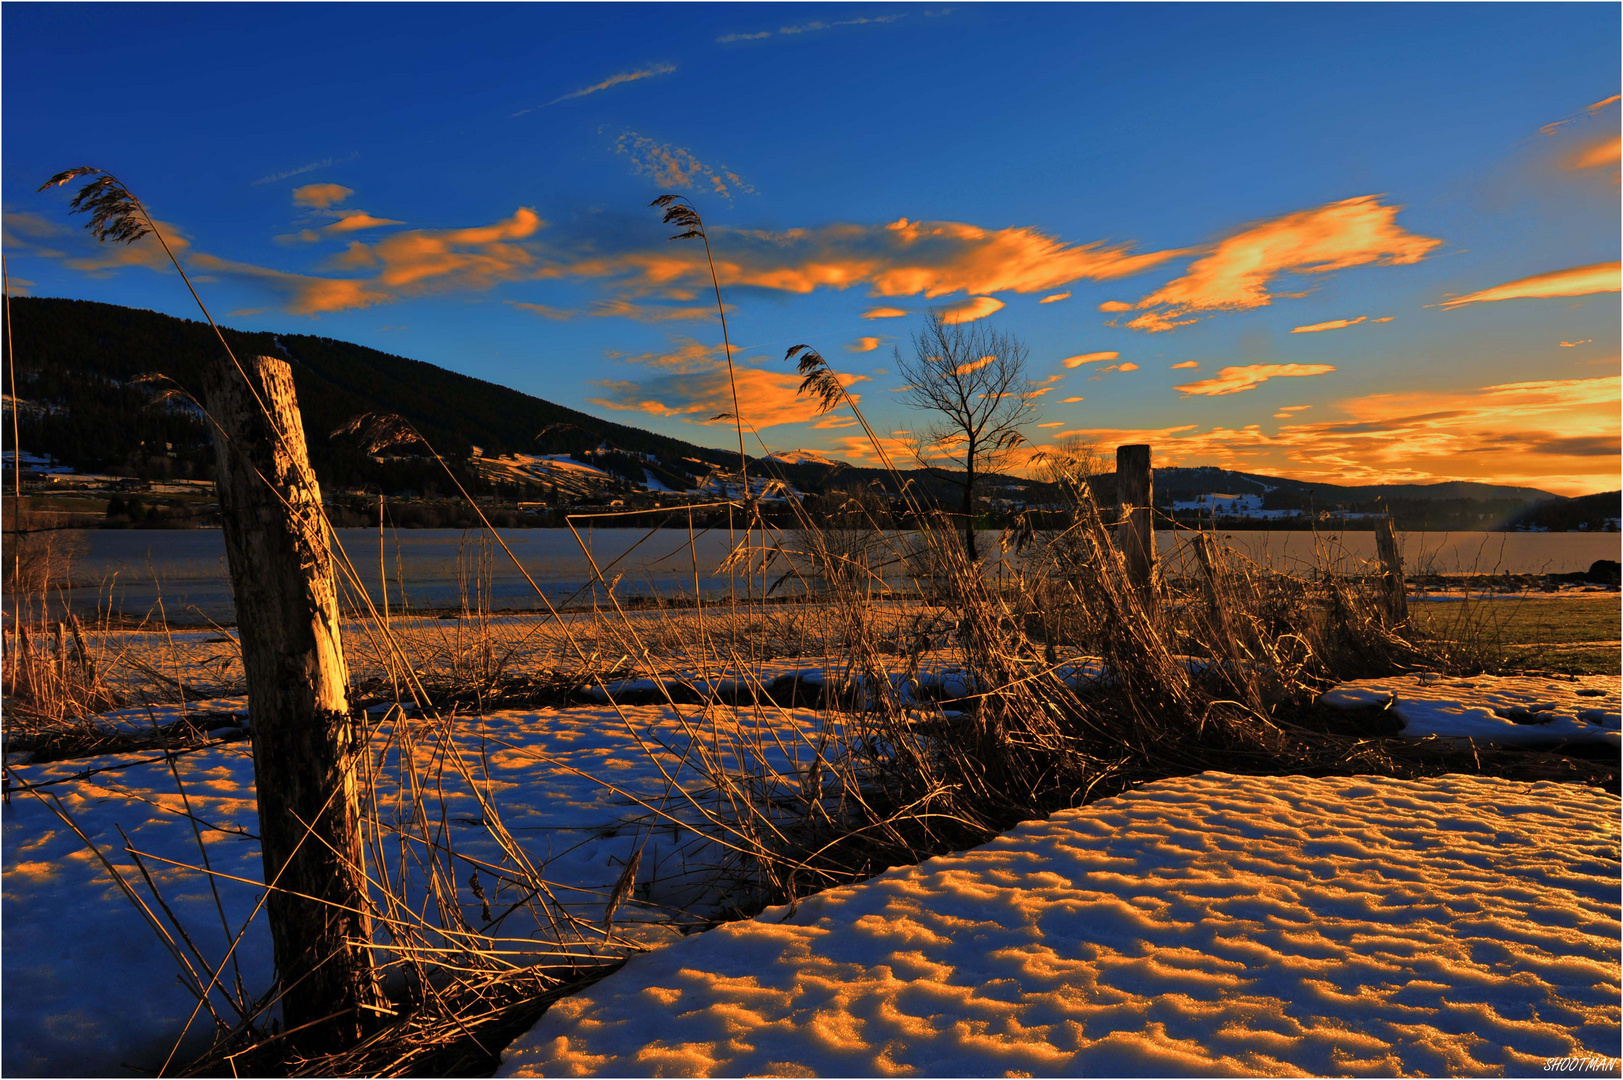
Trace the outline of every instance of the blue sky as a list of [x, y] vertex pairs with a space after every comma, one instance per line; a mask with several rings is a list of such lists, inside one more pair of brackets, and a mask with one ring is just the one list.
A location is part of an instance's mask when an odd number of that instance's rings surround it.
[[183, 285], [147, 249], [99, 250], [65, 209], [69, 191], [35, 192], [49, 174], [85, 163], [116, 173], [177, 236], [210, 310], [228, 326], [325, 334], [442, 365], [612, 418], [723, 447], [732, 432], [703, 421], [729, 406], [701, 247], [671, 243], [648, 201], [667, 189], [689, 196], [705, 217], [719, 263], [748, 416], [767, 444], [870, 460], [873, 449], [796, 400], [784, 348], [808, 341], [844, 372], [880, 431], [911, 430], [892, 355], [933, 304], [983, 316], [1031, 345], [1031, 378], [1047, 388], [1028, 430], [1032, 444], [1152, 440], [1161, 463], [1214, 464], [1337, 482], [1479, 478], [1572, 493], [1618, 487], [1619, 8], [1606, 4], [1296, 5], [9, 5], [3, 10], [3, 199], [9, 272], [26, 292], [110, 301], [196, 317]]

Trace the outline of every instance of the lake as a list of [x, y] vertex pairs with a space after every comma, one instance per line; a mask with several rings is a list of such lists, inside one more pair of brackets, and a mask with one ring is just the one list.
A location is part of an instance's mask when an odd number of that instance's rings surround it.
[[[107, 608], [140, 618], [161, 599], [170, 621], [230, 620], [232, 607], [221, 533], [217, 530], [77, 530], [54, 534], [71, 556], [68, 601], [75, 610]], [[499, 529], [500, 536], [553, 605], [591, 602], [594, 560], [620, 596], [692, 595], [695, 587], [714, 596], [736, 586], [732, 577], [718, 571], [732, 547], [725, 529], [700, 532], [690, 546], [687, 530], [581, 529], [579, 543], [569, 529]], [[465, 592], [472, 602], [482, 558], [487, 560], [489, 605], [499, 609], [539, 607], [532, 588], [496, 543], [481, 544], [478, 533], [440, 529], [385, 533], [382, 554], [391, 607], [458, 607]], [[1620, 533], [1494, 533], [1399, 534], [1406, 566], [1412, 571], [1446, 573], [1561, 573], [1586, 570], [1596, 559], [1619, 559]], [[1350, 571], [1376, 558], [1373, 532], [1221, 531], [1217, 535], [1240, 554], [1280, 570], [1306, 573], [1321, 562], [1315, 550], [1336, 549]], [[340, 541], [375, 603], [382, 601], [377, 530], [337, 529]], [[1183, 535], [1164, 531], [1157, 533], [1162, 558], [1173, 557]], [[776, 580], [786, 567], [777, 564], [755, 578], [755, 590]], [[981, 547], [996, 561], [998, 534], [988, 532]]]

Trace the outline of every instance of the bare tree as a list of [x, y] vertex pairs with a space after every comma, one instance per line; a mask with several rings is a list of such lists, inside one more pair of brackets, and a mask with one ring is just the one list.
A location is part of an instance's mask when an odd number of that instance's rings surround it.
[[913, 358], [906, 358], [896, 349], [895, 360], [907, 387], [905, 401], [931, 416], [911, 437], [911, 450], [924, 466], [960, 488], [965, 554], [972, 563], [978, 559], [974, 525], [976, 485], [987, 474], [1010, 467], [1024, 438], [1021, 431], [1034, 396], [1025, 371], [1029, 350], [1015, 335], [995, 330], [982, 321], [952, 323], [939, 311], [932, 309], [922, 330], [912, 336]]
[[1061, 440], [1054, 448], [1043, 455], [1036, 469], [1036, 477], [1045, 483], [1053, 485], [1064, 502], [1073, 504], [1080, 499], [1084, 490], [1091, 492], [1094, 480], [1110, 472], [1109, 465], [1095, 443], [1089, 442], [1080, 436], [1072, 435]]

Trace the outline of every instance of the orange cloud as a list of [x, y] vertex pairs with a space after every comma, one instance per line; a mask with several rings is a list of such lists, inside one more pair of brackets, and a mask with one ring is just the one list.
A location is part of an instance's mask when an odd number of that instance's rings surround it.
[[[613, 410], [642, 412], [706, 424], [721, 413], [733, 413], [733, 386], [736, 381], [738, 410], [747, 424], [759, 429], [790, 423], [811, 422], [818, 419], [816, 404], [799, 395], [800, 376], [791, 371], [767, 370], [740, 366], [735, 369], [735, 379], [731, 381], [725, 367], [698, 372], [680, 372], [641, 382], [607, 380], [596, 383], [607, 391], [606, 397], [590, 399], [593, 403]], [[847, 387], [864, 380], [865, 376], [840, 374], [840, 382]], [[860, 394], [851, 394], [853, 400], [860, 400]]]
[[1215, 377], [1175, 387], [1187, 396], [1223, 396], [1248, 391], [1273, 378], [1286, 377], [1305, 377], [1333, 372], [1337, 369], [1333, 365], [1271, 364], [1255, 364], [1251, 365], [1224, 367]]
[[1488, 289], [1444, 300], [1438, 306], [1451, 309], [1473, 303], [1525, 298], [1543, 298], [1576, 296], [1620, 291], [1620, 262], [1607, 262], [1550, 272], [1521, 279]]
[[1623, 95], [1613, 95], [1589, 105], [1585, 111], [1594, 112], [1619, 101]]
[[717, 316], [716, 307], [702, 304], [687, 306], [652, 306], [635, 303], [623, 297], [593, 301], [589, 314], [598, 317], [621, 317], [647, 323], [694, 320]]
[[285, 307], [290, 313], [298, 315], [314, 315], [366, 307], [391, 301], [395, 297], [365, 281], [353, 279], [330, 279], [284, 272], [219, 258], [199, 252], [191, 261], [204, 269], [260, 283], [283, 297]]
[[1052, 422], [1040, 423], [1036, 425], [1037, 428], [1042, 429], [1058, 427], [1064, 426], [1065, 421], [1056, 421]]
[[1590, 145], [1574, 155], [1567, 165], [1568, 169], [1577, 170], [1618, 165], [1623, 152], [1623, 140], [1616, 134]]
[[1593, 339], [1582, 339], [1575, 341], [1563, 341], [1559, 342], [1559, 347], [1569, 348], [1576, 347], [1585, 344], [1591, 343]]
[[[883, 460], [873, 441], [865, 436], [846, 436], [837, 440], [838, 447], [833, 453], [855, 463], [868, 462], [878, 464]], [[902, 468], [910, 467], [915, 461], [911, 444], [903, 438], [889, 437], [880, 437], [879, 444], [892, 463]]]
[[954, 369], [953, 374], [959, 376], [967, 375], [987, 366], [996, 360], [996, 355], [988, 355], [980, 358], [957, 365]]
[[1455, 393], [1392, 393], [1347, 400], [1332, 407], [1345, 418], [1310, 424], [1285, 424], [1272, 436], [1256, 425], [1202, 430], [1191, 424], [1153, 430], [1083, 429], [1061, 433], [1106, 445], [1150, 442], [1158, 465], [1214, 465], [1231, 469], [1346, 484], [1433, 482], [1456, 479], [1535, 486], [1568, 496], [1616, 488], [1619, 471], [1619, 408], [1623, 379], [1611, 377], [1503, 384]]
[[[69, 266], [84, 273], [100, 276], [131, 267], [142, 267], [162, 272], [170, 271], [170, 261], [154, 237], [149, 235], [131, 244], [98, 243], [86, 231], [36, 213], [7, 210], [0, 219], [6, 250], [13, 254], [24, 253], [44, 258], [61, 259]], [[158, 220], [157, 225], [177, 255], [185, 253], [191, 246], [184, 231], [170, 223]]]
[[1121, 301], [1105, 301], [1098, 305], [1098, 310], [1109, 313], [1114, 313], [1125, 312], [1133, 310], [1134, 305], [1130, 303]]
[[1147, 312], [1128, 321], [1125, 325], [1130, 328], [1144, 330], [1148, 332], [1160, 332], [1169, 331], [1181, 326], [1192, 325], [1199, 320], [1193, 318], [1185, 319], [1177, 319], [1159, 312]]
[[1217, 243], [1210, 252], [1190, 265], [1186, 273], [1140, 300], [1134, 307], [1148, 312], [1125, 325], [1154, 332], [1189, 323], [1183, 316], [1202, 311], [1243, 310], [1272, 304], [1272, 280], [1282, 273], [1317, 274], [1363, 265], [1398, 265], [1418, 262], [1442, 242], [1408, 232], [1395, 222], [1399, 207], [1382, 205], [1378, 196], [1361, 196], [1254, 224]]
[[348, 232], [383, 226], [404, 224], [399, 220], [377, 218], [364, 211], [357, 210], [344, 213], [340, 218], [325, 227], [325, 231], [333, 233]]
[[706, 185], [718, 195], [730, 199], [735, 190], [751, 193], [756, 191], [736, 174], [724, 168], [717, 169], [703, 163], [686, 148], [661, 143], [628, 129], [615, 140], [614, 152], [629, 157], [634, 173], [649, 176], [660, 188], [689, 190]]
[[910, 313], [906, 310], [894, 307], [881, 306], [869, 309], [861, 317], [865, 319], [875, 319], [905, 317]]
[[318, 209], [326, 209], [344, 201], [354, 193], [353, 189], [334, 183], [318, 183], [300, 186], [292, 190], [292, 196], [294, 205]]
[[[777, 231], [709, 227], [721, 283], [797, 293], [864, 286], [876, 297], [924, 296], [933, 299], [959, 293], [988, 298], [998, 292], [1030, 293], [1055, 289], [1079, 280], [1109, 280], [1141, 272], [1184, 252], [1131, 253], [1130, 246], [1101, 242], [1071, 245], [1031, 228], [988, 229], [963, 223], [911, 221], [903, 218], [886, 225], [837, 224]], [[544, 269], [544, 277], [618, 277], [634, 288], [664, 290], [676, 285], [709, 286], [703, 251], [665, 244], [606, 254], [561, 255]]]
[[1044, 297], [1038, 302], [1041, 304], [1047, 304], [1067, 299], [1072, 295], [1070, 291], [1066, 291]]
[[1310, 325], [1295, 327], [1290, 333], [1311, 333], [1346, 328], [1366, 321], [1367, 316], [1360, 316], [1351, 320], [1345, 319], [1334, 320]]
[[863, 336], [845, 346], [846, 351], [854, 353], [870, 352], [876, 350], [881, 342], [881, 338], [872, 336]]
[[[661, 75], [672, 73], [677, 70], [676, 65], [668, 63], [654, 63], [641, 68], [611, 76], [599, 82], [557, 97], [538, 108], [543, 108], [569, 100], [581, 98], [619, 85]], [[524, 109], [512, 114], [514, 117], [526, 114], [535, 109]]]
[[501, 282], [528, 276], [535, 261], [529, 250], [515, 243], [534, 234], [544, 224], [531, 208], [520, 207], [511, 217], [487, 226], [444, 230], [415, 229], [398, 232], [370, 246], [382, 267], [376, 282], [388, 288], [418, 292], [448, 288], [484, 289]]
[[1085, 400], [1085, 397], [1076, 396], [1063, 399], [1061, 403], [1065, 403], [1065, 404], [1081, 402]]
[[1005, 306], [1004, 302], [993, 297], [977, 296], [958, 303], [945, 306], [942, 310], [942, 319], [944, 323], [959, 324], [974, 321], [992, 314], [1000, 310]]
[[1119, 359], [1119, 351], [1099, 351], [1064, 358], [1061, 362], [1066, 368], [1076, 368], [1091, 363]]
[[723, 368], [725, 363], [725, 350], [722, 344], [708, 345], [689, 339], [679, 339], [678, 347], [666, 352], [652, 352], [634, 355], [612, 351], [605, 353], [608, 359], [666, 370], [681, 371], [705, 371]]
[[1172, 370], [1191, 369], [1198, 369], [1201, 363], [1197, 361], [1184, 361], [1172, 365]]
[[560, 309], [540, 304], [514, 301], [510, 300], [506, 302], [516, 308], [553, 320], [561, 321], [573, 318], [578, 312], [565, 309]]
[[1119, 370], [1126, 372], [1134, 371], [1140, 369], [1138, 364], [1130, 362], [1125, 362], [1119, 365]]

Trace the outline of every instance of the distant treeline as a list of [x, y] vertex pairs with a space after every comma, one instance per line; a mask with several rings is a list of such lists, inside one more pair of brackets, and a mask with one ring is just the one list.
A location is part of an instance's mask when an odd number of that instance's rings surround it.
[[[313, 463], [324, 485], [378, 489], [388, 493], [440, 494], [451, 488], [438, 464], [406, 447], [380, 463], [349, 440], [331, 434], [345, 422], [365, 412], [389, 412], [406, 418], [451, 465], [471, 491], [486, 488], [466, 463], [475, 444], [488, 453], [578, 453], [605, 444], [622, 452], [599, 462], [605, 470], [640, 483], [645, 478], [639, 454], [655, 455], [667, 464], [689, 458], [725, 466], [731, 459], [724, 453], [606, 421], [498, 385], [416, 361], [324, 337], [226, 331], [225, 336], [237, 356], [270, 355], [290, 360]], [[202, 371], [221, 360], [221, 347], [207, 324], [146, 311], [87, 301], [23, 297], [11, 301], [19, 398], [27, 403], [19, 417], [24, 446], [86, 472], [109, 472], [149, 479], [211, 477], [214, 457], [207, 422], [189, 398], [200, 397]], [[666, 471], [673, 487], [682, 477]]]

